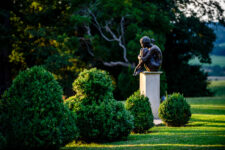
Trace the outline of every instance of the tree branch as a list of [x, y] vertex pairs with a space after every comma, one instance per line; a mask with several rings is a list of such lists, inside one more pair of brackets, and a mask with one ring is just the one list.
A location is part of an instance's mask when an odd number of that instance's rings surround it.
[[121, 35], [124, 45], [125, 45], [124, 31], [124, 17], [122, 17], [121, 20], [120, 25], [121, 31]]
[[104, 65], [110, 67], [121, 66], [134, 68], [136, 66], [133, 64], [119, 61], [115, 62], [110, 61], [112, 62], [103, 62]]
[[124, 37], [124, 17], [121, 18], [120, 25], [121, 34], [118, 38], [116, 35], [111, 29], [109, 26], [111, 23], [111, 21], [107, 21], [105, 24], [105, 27], [104, 27], [107, 32], [113, 37], [111, 38], [109, 38], [103, 33], [102, 28], [97, 19], [94, 13], [89, 9], [88, 10], [89, 14], [92, 16], [96, 27], [100, 33], [100, 34], [105, 40], [110, 42], [114, 41], [118, 42], [118, 44], [123, 50], [123, 58], [125, 62], [118, 61], [116, 62], [104, 62], [103, 64], [107, 66], [115, 66], [119, 65], [124, 66], [133, 66], [129, 62], [127, 58], [127, 50], [125, 45], [123, 41]]
[[94, 53], [91, 51], [89, 46], [86, 40], [84, 40], [84, 42], [87, 48], [88, 53], [93, 57], [94, 57]]
[[119, 46], [123, 48], [123, 57], [125, 61], [125, 62], [129, 62], [126, 55], [127, 54], [127, 50], [125, 46], [122, 41], [123, 33], [124, 35], [124, 30], [122, 26], [123, 26], [123, 23], [124, 17], [122, 17], [120, 25], [121, 27], [121, 35], [118, 37], [114, 34], [108, 25], [111, 23], [107, 22], [105, 26], [106, 31], [110, 33], [114, 40], [118, 42]]
[[84, 25], [85, 29], [86, 27], [87, 33], [90, 37], [91, 35], [91, 31], [89, 25]]
[[86, 39], [82, 37], [78, 38], [83, 41], [84, 41], [85, 44], [87, 48], [88, 53], [93, 57], [94, 57], [94, 53], [90, 50], [89, 43], [88, 45], [87, 39]]
[[107, 41], [111, 42], [112, 41], [116, 41], [114, 39], [110, 39], [104, 35], [104, 34], [99, 23], [98, 22], [96, 16], [91, 12], [92, 11], [88, 9], [88, 11], [93, 18], [95, 23], [96, 28], [98, 29], [102, 37]]

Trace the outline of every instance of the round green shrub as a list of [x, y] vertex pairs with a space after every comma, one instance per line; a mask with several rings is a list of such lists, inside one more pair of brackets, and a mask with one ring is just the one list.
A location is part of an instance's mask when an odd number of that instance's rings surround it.
[[134, 127], [133, 132], [138, 133], [143, 133], [149, 130], [150, 128], [154, 126], [153, 120], [153, 116], [149, 100], [148, 98], [140, 94], [140, 91], [137, 91], [127, 99], [125, 104], [125, 108], [129, 111], [131, 112], [131, 113], [134, 117]]
[[133, 118], [128, 111], [126, 111], [122, 103], [114, 100], [108, 100], [100, 103], [101, 104], [84, 105], [81, 103], [77, 104], [79, 105], [74, 105], [73, 109], [77, 116], [77, 127], [79, 128], [80, 132], [80, 140], [86, 141], [88, 142], [95, 141], [99, 142], [100, 141], [112, 141], [126, 138], [130, 133], [133, 127]]
[[86, 97], [91, 101], [99, 100], [101, 101], [108, 98], [112, 98], [113, 96], [112, 97], [113, 88], [112, 81], [108, 73], [102, 70], [99, 70], [95, 68], [93, 68], [89, 70], [85, 70], [79, 74], [78, 78], [74, 81], [73, 85], [73, 89], [76, 93], [76, 95], [78, 95], [82, 97]]
[[161, 103], [159, 109], [159, 117], [165, 122], [167, 126], [182, 126], [188, 123], [189, 120], [191, 116], [190, 105], [188, 104], [183, 96], [184, 95], [182, 95], [178, 93], [174, 93], [170, 96], [167, 96], [166, 100]]
[[104, 71], [99, 70], [95, 69], [86, 70], [80, 74], [78, 78], [73, 82], [74, 90], [78, 93], [74, 96], [68, 98], [65, 102], [69, 107], [72, 110], [76, 113], [77, 119], [76, 124], [80, 131], [79, 139], [89, 142], [94, 141], [111, 141], [126, 138], [129, 134], [133, 127], [133, 117], [124, 107], [122, 103], [117, 101], [113, 99], [112, 91], [113, 91], [112, 85], [112, 81], [109, 75]]
[[76, 119], [74, 113], [69, 110], [69, 108], [64, 106], [62, 98], [62, 89], [59, 84], [54, 78], [52, 74], [45, 70], [44, 68], [35, 66], [22, 72], [14, 79], [12, 84], [10, 88], [5, 92], [2, 99], [0, 103], [0, 130], [5, 136], [7, 143], [7, 147], [10, 149], [52, 149], [50, 148], [57, 149], [66, 144], [74, 139], [78, 136], [78, 130], [75, 123]]

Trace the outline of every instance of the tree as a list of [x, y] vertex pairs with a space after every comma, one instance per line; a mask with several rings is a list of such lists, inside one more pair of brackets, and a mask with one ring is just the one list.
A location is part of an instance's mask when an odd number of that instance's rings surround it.
[[[117, 99], [125, 99], [135, 91], [138, 87], [138, 79], [134, 79], [131, 75], [124, 78], [124, 72], [131, 72], [137, 61], [137, 57], [140, 47], [139, 40], [143, 35], [147, 35], [156, 40], [156, 44], [160, 47], [163, 53], [163, 63], [162, 70], [166, 73], [162, 77], [162, 93], [165, 93], [166, 87], [166, 81], [168, 81], [168, 92], [180, 92], [184, 91], [183, 85], [185, 85], [185, 91], [184, 95], [191, 95], [190, 91], [192, 87], [198, 85], [189, 85], [190, 81], [193, 83], [195, 74], [189, 72], [196, 72], [196, 74], [201, 76], [199, 82], [203, 85], [197, 89], [202, 89], [193, 93], [209, 93], [206, 89], [206, 75], [201, 72], [199, 67], [192, 67], [187, 62], [193, 57], [198, 57], [201, 62], [210, 63], [209, 53], [213, 47], [212, 43], [215, 39], [214, 33], [208, 27], [206, 21], [201, 19], [205, 14], [209, 16], [208, 21], [217, 19], [222, 24], [224, 24], [224, 11], [219, 3], [210, 0], [211, 3], [191, 0], [154, 0], [150, 1], [144, 0], [107, 0], [65, 0], [57, 1], [55, 0], [45, 1], [25, 0], [27, 1], [15, 0], [13, 7], [11, 17], [13, 28], [12, 50], [9, 58], [13, 65], [13, 77], [17, 74], [19, 68], [21, 70], [34, 65], [44, 65], [49, 71], [53, 72], [63, 87], [67, 95], [72, 95], [67, 89], [71, 89], [71, 83], [81, 69], [95, 67], [109, 71], [114, 81], [116, 89], [114, 93]], [[197, 13], [193, 10], [188, 10], [188, 5], [197, 6], [200, 13]], [[121, 90], [126, 83], [126, 87], [135, 87], [131, 90]], [[184, 80], [188, 76], [191, 80]], [[179, 75], [178, 81], [175, 74]]]
[[[187, 96], [197, 96], [208, 95], [210, 94], [207, 88], [207, 74], [201, 71], [199, 66], [192, 66], [188, 64], [188, 61], [196, 56], [202, 63], [210, 63], [211, 61], [209, 54], [212, 50], [214, 41], [216, 37], [212, 29], [209, 28], [208, 23], [214, 19], [217, 18], [220, 23], [224, 24], [223, 15], [224, 11], [218, 3], [211, 1], [207, 3], [199, 1], [187, 1], [185, 4], [181, 1], [177, 1], [176, 3], [180, 4], [179, 7], [187, 8], [187, 5], [192, 4], [199, 7], [199, 13], [185, 9], [181, 11], [180, 10], [176, 11], [176, 18], [172, 19], [174, 26], [173, 30], [167, 35], [167, 40], [165, 46], [164, 56], [163, 67], [166, 72], [167, 79], [168, 83], [168, 93], [176, 92], [180, 92]], [[208, 15], [208, 20], [202, 20], [202, 18], [205, 14]], [[188, 16], [184, 15], [187, 11], [191, 14]]]
[[188, 63], [189, 60], [195, 56], [199, 58], [201, 61], [210, 62], [209, 52], [211, 52], [213, 45], [213, 41], [215, 40], [215, 36], [212, 29], [206, 26], [205, 23], [201, 23], [198, 19], [194, 18], [185, 18], [178, 22], [172, 32], [168, 35], [166, 45], [166, 49], [164, 53], [165, 57], [163, 66], [166, 72], [167, 77], [168, 81], [168, 88], [169, 86], [168, 93], [175, 92], [182, 92], [186, 96], [197, 96], [208, 95], [209, 93], [207, 89], [207, 85], [206, 78], [207, 80], [207, 75], [201, 71], [200, 72], [200, 67], [194, 66], [190, 66]]
[[[216, 18], [221, 23], [223, 23], [223, 15], [224, 11], [217, 2], [210, 1], [210, 3], [189, 0], [187, 1], [180, 0], [160, 1], [156, 0], [151, 2], [145, 1], [123, 1], [119, 3], [116, 1], [107, 1], [107, 2], [99, 0], [100, 1], [89, 1], [85, 8], [86, 12], [85, 15], [92, 19], [85, 26], [90, 45], [88, 49], [89, 54], [94, 58], [93, 61], [98, 60], [97, 66], [106, 69], [111, 72], [116, 79], [117, 85], [121, 95], [124, 98], [134, 91], [125, 92], [124, 87], [139, 87], [132, 85], [132, 82], [123, 82], [128, 80], [132, 81], [131, 77], [128, 76], [124, 77], [124, 69], [118, 66], [129, 67], [133, 67], [136, 60], [137, 53], [136, 52], [139, 48], [138, 41], [142, 35], [148, 35], [156, 39], [157, 43], [163, 51], [163, 70], [165, 70], [168, 83], [168, 92], [183, 92], [185, 96], [193, 96], [208, 95], [207, 84], [206, 80], [207, 74], [203, 73], [198, 66], [189, 66], [188, 61], [194, 57], [198, 57], [201, 62], [210, 63], [210, 59], [209, 54], [213, 47], [213, 41], [215, 40], [215, 36], [212, 30], [206, 24]], [[199, 8], [200, 13], [187, 9], [189, 4]], [[208, 17], [208, 22], [200, 19], [206, 14]], [[184, 15], [188, 12], [189, 15]], [[117, 70], [123, 70], [122, 72]], [[114, 10], [113, 12], [109, 10]]]
[[23, 70], [28, 67], [35, 65], [41, 65], [53, 73], [58, 81], [60, 82], [64, 89], [64, 92], [69, 93], [72, 86], [71, 84], [73, 80], [84, 64], [84, 63], [79, 60], [78, 62], [78, 57], [75, 57], [75, 54], [80, 45], [78, 36], [76, 30], [74, 30], [75, 25], [70, 19], [70, 1], [66, 0], [59, 1], [55, 0], [43, 1], [28, 0], [24, 1], [20, 0], [15, 0], [17, 1], [13, 1], [13, 5], [10, 18], [13, 32], [12, 37], [12, 48], [11, 53], [9, 56], [9, 61], [14, 65], [12, 70], [13, 76], [17, 75], [19, 70]]
[[[131, 74], [137, 60], [137, 56], [140, 48], [139, 40], [142, 36], [147, 35], [152, 38], [156, 39], [156, 44], [164, 51], [164, 46], [166, 33], [168, 33], [171, 28], [169, 21], [169, 17], [166, 11], [158, 11], [158, 6], [154, 4], [147, 1], [106, 1], [100, 0], [98, 1], [90, 1], [86, 2], [86, 7], [82, 7], [82, 13], [79, 11], [74, 11], [74, 15], [77, 16], [78, 14], [90, 19], [86, 24], [84, 24], [81, 32], [85, 34], [86, 40], [83, 41], [87, 44], [86, 49], [90, 57], [88, 61], [95, 66], [104, 69], [108, 70], [113, 76], [115, 80], [116, 84], [115, 97], [118, 99], [124, 99], [134, 92], [138, 87], [138, 79], [136, 79]], [[126, 87], [132, 87], [131, 90], [122, 90]], [[129, 71], [130, 75], [123, 75]], [[74, 5], [79, 6], [75, 1]], [[133, 81], [135, 79], [136, 83], [135, 85]], [[127, 80], [132, 82], [126, 82]], [[166, 84], [164, 81], [162, 84]], [[157, 25], [154, 23], [157, 22]]]

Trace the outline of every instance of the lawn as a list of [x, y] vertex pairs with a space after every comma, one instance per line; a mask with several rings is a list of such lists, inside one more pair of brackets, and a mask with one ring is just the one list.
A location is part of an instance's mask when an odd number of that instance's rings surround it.
[[148, 149], [177, 149], [214, 149], [219, 150], [225, 149], [225, 97], [203, 97], [199, 98], [187, 98], [188, 103], [191, 105], [192, 117], [188, 124], [184, 127], [166, 127], [164, 124], [151, 128], [147, 134], [131, 134], [127, 140], [108, 143], [93, 143], [89, 144], [77, 143], [73, 142], [62, 148], [62, 150], [75, 150], [79, 149], [83, 150], [106, 149], [114, 150], [115, 149], [129, 150]]

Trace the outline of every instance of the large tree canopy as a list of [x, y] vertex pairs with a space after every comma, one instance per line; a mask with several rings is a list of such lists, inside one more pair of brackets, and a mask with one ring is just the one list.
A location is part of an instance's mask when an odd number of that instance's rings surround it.
[[10, 18], [12, 26], [13, 33], [12, 34], [12, 41], [13, 41], [11, 53], [9, 56], [9, 60], [14, 66], [12, 70], [13, 74], [17, 76], [18, 71], [34, 65], [42, 65], [54, 74], [56, 78], [63, 85], [65, 93], [69, 87], [72, 87], [71, 84], [75, 77], [82, 67], [83, 63], [79, 60], [79, 57], [75, 57], [75, 54], [78, 49], [80, 45], [78, 37], [75, 28], [76, 24], [71, 21], [70, 1], [66, 0], [60, 0], [62, 1], [54, 0], [43, 1], [29, 0], [15, 0], [13, 2], [11, 14]]
[[[12, 33], [11, 41], [13, 46], [10, 50], [9, 60], [13, 66], [11, 71], [14, 76], [21, 70], [34, 65], [42, 65], [54, 74], [63, 87], [67, 95], [70, 95], [71, 84], [78, 72], [84, 68], [97, 67], [109, 71], [114, 82], [115, 90], [114, 94], [117, 99], [124, 99], [133, 93], [138, 87], [138, 79], [132, 76], [133, 67], [137, 64], [137, 57], [140, 47], [139, 40], [142, 36], [147, 35], [156, 40], [156, 44], [160, 47], [163, 53], [163, 64], [162, 68], [165, 73], [161, 77], [161, 93], [164, 94], [167, 88], [168, 81], [168, 92], [181, 92], [188, 96], [193, 96], [204, 95], [208, 93], [206, 86], [206, 75], [200, 71], [200, 67], [196, 66], [191, 66], [187, 63], [191, 58], [197, 56], [201, 62], [210, 62], [209, 53], [212, 49], [215, 36], [212, 30], [208, 28], [207, 23], [201, 20], [201, 16], [208, 15], [211, 20], [216, 18], [220, 23], [224, 23], [223, 10], [219, 4], [214, 2], [209, 4], [201, 1], [183, 0], [106, 0], [51, 0], [47, 1], [39, 0], [14, 0], [10, 12], [10, 17]], [[201, 14], [188, 10], [188, 5], [197, 5], [201, 10]], [[199, 82], [194, 82], [197, 78]]]
[[[213, 43], [216, 37], [212, 29], [208, 25], [210, 21], [214, 21], [216, 20], [222, 24], [224, 24], [224, 11], [218, 3], [214, 1], [204, 2], [206, 1], [191, 1], [191, 0], [184, 3], [180, 2], [178, 4], [180, 10], [176, 17], [174, 21], [174, 26], [170, 33], [167, 35], [164, 54], [165, 57], [163, 67], [165, 69], [168, 83], [168, 93], [175, 92], [182, 92], [186, 96], [197, 96], [208, 95], [210, 94], [207, 88], [207, 74], [201, 71], [199, 66], [192, 66], [188, 64], [188, 61], [196, 56], [202, 63], [212, 63], [209, 54], [213, 48]], [[187, 6], [193, 5], [194, 7], [191, 9]], [[194, 8], [198, 8], [198, 14]]]

